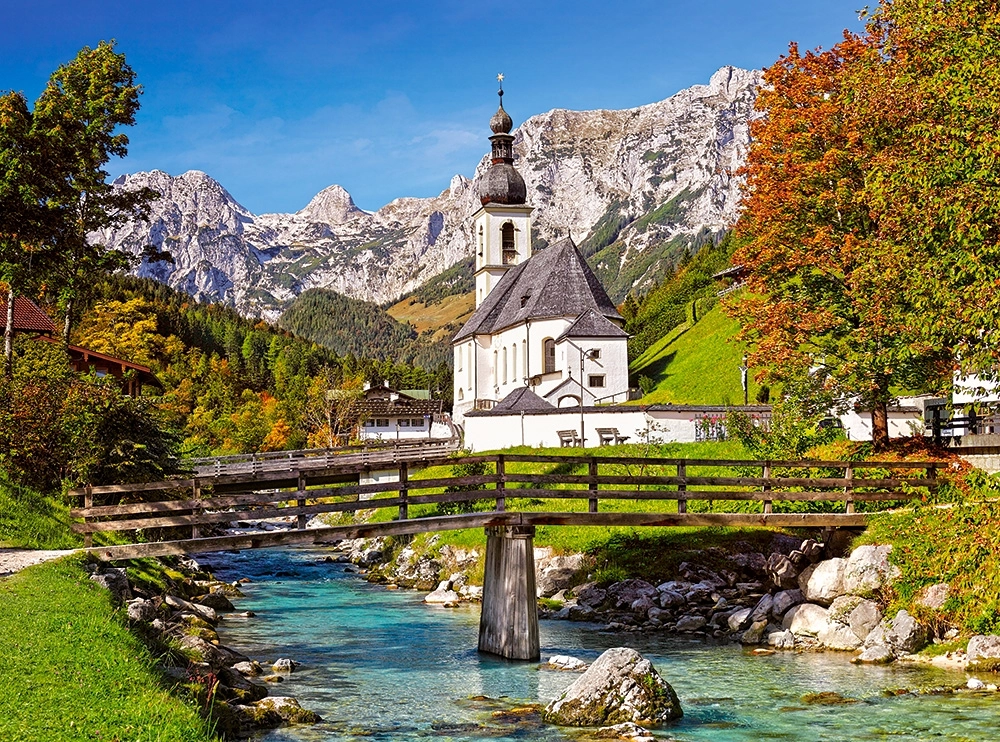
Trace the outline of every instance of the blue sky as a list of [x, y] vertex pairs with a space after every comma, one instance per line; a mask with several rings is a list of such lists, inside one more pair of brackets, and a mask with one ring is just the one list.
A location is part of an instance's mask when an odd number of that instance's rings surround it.
[[136, 72], [144, 93], [127, 160], [111, 163], [112, 174], [157, 168], [176, 175], [190, 169], [204, 170], [218, 180], [254, 213], [300, 210], [317, 191], [336, 182], [351, 192], [359, 206], [374, 210], [398, 196], [431, 196], [446, 188], [455, 172], [471, 176], [480, 157], [489, 149], [487, 121], [496, 107], [496, 73], [505, 73], [505, 106], [516, 122], [552, 108], [627, 108], [660, 100], [692, 84], [705, 83], [720, 66], [763, 67], [773, 62], [793, 39], [805, 48], [835, 45], [845, 28], [858, 29], [857, 0], [700, 0], [576, 0], [572, 2], [445, 0], [422, 2], [275, 0], [139, 2], [120, 0], [0, 0], [0, 89], [21, 90], [34, 101], [51, 72], [83, 46], [114, 38]]

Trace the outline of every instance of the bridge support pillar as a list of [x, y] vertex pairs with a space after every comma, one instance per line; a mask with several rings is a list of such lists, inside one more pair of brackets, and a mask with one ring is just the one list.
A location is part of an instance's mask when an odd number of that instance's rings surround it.
[[533, 547], [534, 526], [486, 527], [487, 542], [481, 616], [478, 647], [480, 651], [515, 660], [539, 660], [540, 653]]

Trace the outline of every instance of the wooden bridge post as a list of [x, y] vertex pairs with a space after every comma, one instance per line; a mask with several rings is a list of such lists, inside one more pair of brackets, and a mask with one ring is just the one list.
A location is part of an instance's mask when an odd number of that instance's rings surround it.
[[399, 490], [398, 488], [399, 501], [398, 520], [408, 520], [408, 464], [404, 461], [399, 463]]
[[[306, 505], [306, 477], [300, 470], [297, 475], [297, 493], [299, 497], [296, 501], [296, 506], [303, 509]], [[300, 513], [297, 518], [297, 530], [305, 530], [308, 521], [308, 517], [305, 513]]]
[[681, 480], [677, 486], [678, 491], [677, 512], [682, 514], [687, 512], [687, 500], [683, 493], [687, 491], [687, 485], [685, 480], [686, 476], [686, 463], [677, 463], [677, 477]]
[[[197, 500], [201, 499], [201, 488], [199, 479], [197, 477], [192, 480], [192, 499]], [[196, 539], [200, 537], [201, 533], [201, 529], [197, 523], [192, 523], [191, 530], [191, 538]], [[201, 508], [197, 508], [192, 511], [192, 515], [196, 516], [200, 515], [202, 512]]]
[[853, 464], [848, 463], [845, 468], [845, 477], [846, 483], [844, 488], [845, 498], [845, 510], [847, 514], [851, 514], [855, 512], [855, 506], [853, 498], [854, 490], [854, 469]]
[[[84, 507], [87, 509], [93, 507], [93, 490], [92, 485], [88, 483], [85, 487], [84, 496]], [[84, 535], [84, 544], [87, 549], [93, 546], [93, 534], [88, 530]], [[84, 520], [85, 525], [89, 520], [85, 515]]]
[[487, 541], [485, 570], [478, 647], [480, 651], [501, 656], [508, 659], [538, 661], [540, 654], [533, 548], [534, 526], [498, 526], [486, 528]]
[[[770, 480], [772, 475], [772, 471], [770, 462], [763, 463], [762, 476], [764, 480]], [[772, 500], [768, 499], [765, 499], [763, 509], [765, 514], [772, 514]], [[763, 492], [768, 493], [773, 489], [770, 481], [765, 481], [763, 488]]]
[[589, 500], [588, 509], [590, 513], [598, 513], [598, 490], [599, 486], [598, 475], [598, 462], [596, 456], [591, 456], [588, 464], [589, 482]]
[[505, 462], [505, 458], [503, 454], [498, 454], [496, 464], [496, 512], [505, 512], [505, 487], [506, 481]]

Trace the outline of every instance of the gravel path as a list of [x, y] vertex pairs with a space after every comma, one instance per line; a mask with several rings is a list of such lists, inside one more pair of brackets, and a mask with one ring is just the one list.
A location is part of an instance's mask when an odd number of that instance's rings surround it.
[[30, 566], [73, 553], [73, 550], [38, 550], [7, 548], [0, 548], [0, 578], [8, 576]]

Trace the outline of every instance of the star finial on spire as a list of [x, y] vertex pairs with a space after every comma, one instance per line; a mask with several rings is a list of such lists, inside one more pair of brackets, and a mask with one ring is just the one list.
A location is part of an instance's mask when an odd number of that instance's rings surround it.
[[502, 98], [504, 93], [503, 86], [504, 75], [502, 72], [497, 74], [497, 80], [500, 86], [498, 93], [501, 99], [502, 104]]

